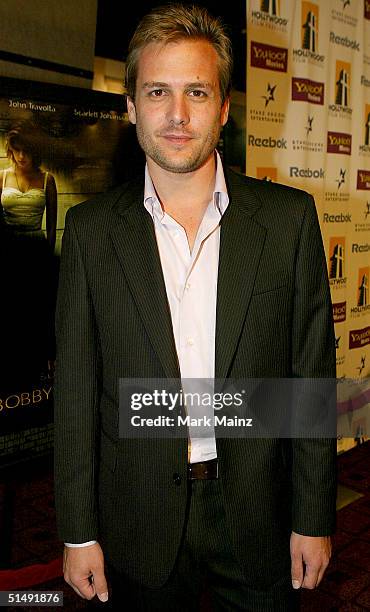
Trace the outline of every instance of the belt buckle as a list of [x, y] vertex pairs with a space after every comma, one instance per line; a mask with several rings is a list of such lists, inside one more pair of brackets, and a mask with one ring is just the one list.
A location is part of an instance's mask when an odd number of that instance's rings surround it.
[[[188, 479], [192, 481], [199, 480], [205, 480], [218, 479], [219, 475], [218, 463], [217, 459], [206, 462], [201, 462], [193, 464], [188, 464]], [[207, 463], [212, 463], [212, 471], [208, 470]], [[200, 467], [199, 476], [195, 475]], [[192, 465], [194, 465], [194, 470], [193, 472]], [[213, 463], [216, 462], [216, 465]], [[214, 474], [215, 469], [215, 476]]]

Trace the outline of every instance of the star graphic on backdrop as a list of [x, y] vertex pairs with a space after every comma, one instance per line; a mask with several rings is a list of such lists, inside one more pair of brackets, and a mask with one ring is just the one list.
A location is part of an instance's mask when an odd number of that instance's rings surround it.
[[271, 101], [275, 101], [274, 95], [275, 93], [276, 85], [272, 86], [268, 83], [267, 90], [267, 95], [261, 96], [264, 100], [265, 98], [265, 109]]
[[345, 179], [346, 171], [345, 169], [340, 169], [340, 173], [339, 178], [336, 182], [338, 183], [338, 190], [339, 190], [341, 186], [345, 183]]
[[365, 217], [365, 221], [367, 218], [369, 214], [370, 216], [370, 202], [367, 202], [366, 204]]
[[341, 336], [337, 337], [335, 339], [335, 348], [338, 349], [339, 349], [339, 344], [341, 337]]
[[307, 124], [306, 129], [306, 135], [308, 138], [309, 133], [312, 132], [312, 126], [314, 118], [313, 116], [308, 116]]
[[361, 359], [361, 365], [356, 369], [359, 371], [359, 375], [361, 375], [362, 372], [365, 367], [366, 356], [362, 356]]

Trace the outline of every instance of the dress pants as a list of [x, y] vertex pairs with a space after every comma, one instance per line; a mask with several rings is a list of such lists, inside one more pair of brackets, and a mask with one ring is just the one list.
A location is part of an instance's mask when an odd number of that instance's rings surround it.
[[238, 563], [233, 555], [227, 529], [220, 488], [219, 480], [189, 480], [189, 499], [187, 525], [183, 540], [174, 569], [165, 585], [157, 589], [144, 587], [131, 583], [124, 575], [116, 573], [113, 568], [108, 568], [112, 590], [110, 609], [122, 612], [196, 612], [210, 608], [201, 606], [202, 592], [206, 589], [211, 600], [213, 612], [237, 612], [241, 611], [262, 612], [293, 612], [299, 609], [299, 593], [292, 590], [290, 575], [271, 591], [257, 591], [246, 586], [246, 582]]

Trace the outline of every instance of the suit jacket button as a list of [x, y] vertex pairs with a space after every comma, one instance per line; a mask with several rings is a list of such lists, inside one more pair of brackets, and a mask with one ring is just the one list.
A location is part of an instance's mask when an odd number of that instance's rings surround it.
[[176, 473], [174, 474], [173, 475], [173, 481], [175, 485], [180, 486], [182, 481], [180, 474]]

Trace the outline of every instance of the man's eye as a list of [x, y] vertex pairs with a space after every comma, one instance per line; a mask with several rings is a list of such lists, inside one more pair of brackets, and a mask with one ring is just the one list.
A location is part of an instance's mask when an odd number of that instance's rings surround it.
[[204, 91], [200, 90], [191, 90], [189, 93], [191, 96], [199, 98], [204, 97], [206, 97], [207, 94]]
[[155, 89], [150, 92], [150, 96], [153, 97], [162, 97], [164, 94], [165, 93], [163, 89]]

